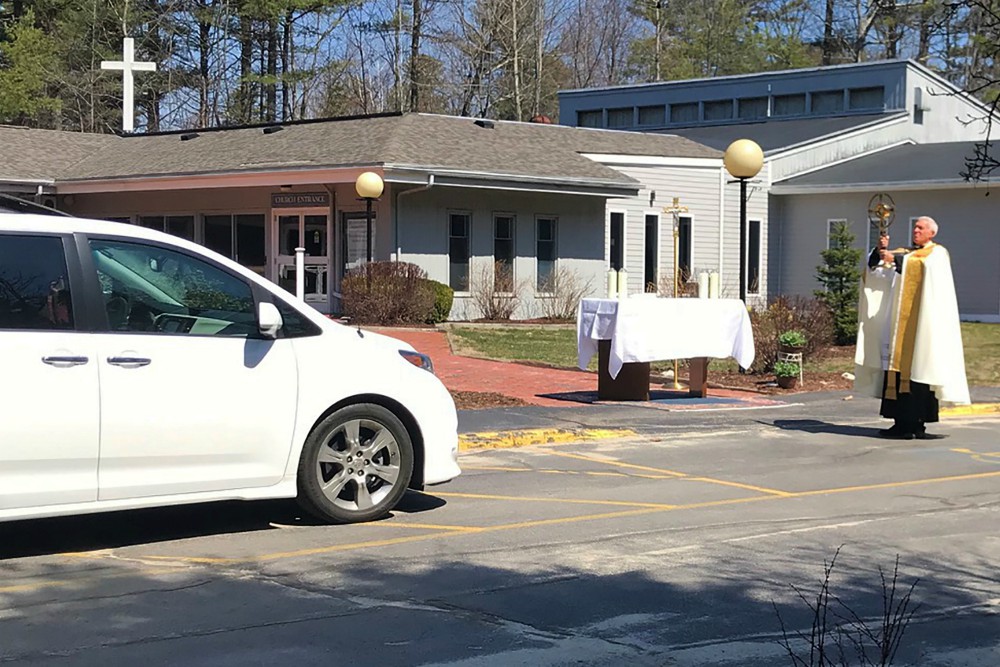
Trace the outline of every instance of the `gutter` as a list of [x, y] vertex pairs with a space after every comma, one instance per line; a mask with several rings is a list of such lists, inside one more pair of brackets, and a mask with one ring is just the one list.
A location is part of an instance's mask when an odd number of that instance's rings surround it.
[[396, 192], [393, 210], [394, 252], [396, 262], [400, 261], [401, 249], [399, 242], [399, 219], [400, 199], [404, 196], [428, 191], [435, 186], [435, 175], [432, 173], [428, 175], [426, 185]]

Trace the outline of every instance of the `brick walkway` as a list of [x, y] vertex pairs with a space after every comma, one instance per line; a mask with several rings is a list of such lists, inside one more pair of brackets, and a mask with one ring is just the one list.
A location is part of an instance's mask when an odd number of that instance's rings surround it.
[[381, 333], [406, 341], [419, 351], [430, 356], [434, 364], [436, 373], [448, 389], [455, 391], [494, 392], [521, 399], [531, 404], [555, 407], [571, 407], [578, 404], [569, 401], [544, 398], [545, 394], [587, 391], [596, 391], [597, 379], [596, 374], [579, 371], [548, 368], [515, 363], [494, 361], [454, 355], [450, 348], [446, 333], [439, 331], [404, 329], [377, 329]]
[[[596, 401], [597, 377], [595, 373], [534, 366], [510, 362], [502, 362], [459, 356], [452, 353], [446, 334], [441, 331], [398, 328], [378, 328], [379, 332], [407, 342], [419, 351], [430, 356], [435, 366], [436, 373], [448, 389], [454, 391], [493, 392], [517, 398], [534, 405], [554, 407], [579, 407]], [[721, 407], [720, 402], [746, 406], [782, 403], [750, 392], [712, 389], [707, 399], [689, 399], [686, 393], [663, 391], [660, 384], [654, 383], [651, 387], [655, 398], [659, 397], [666, 400], [654, 400], [645, 405], [673, 410]], [[563, 400], [546, 397], [559, 394], [574, 395], [574, 400]]]

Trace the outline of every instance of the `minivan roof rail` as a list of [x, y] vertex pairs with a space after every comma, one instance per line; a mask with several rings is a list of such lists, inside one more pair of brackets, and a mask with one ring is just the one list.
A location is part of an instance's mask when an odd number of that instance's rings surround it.
[[64, 217], [75, 217], [70, 214], [32, 201], [0, 193], [0, 212], [5, 212], [25, 214], [31, 214], [54, 215]]

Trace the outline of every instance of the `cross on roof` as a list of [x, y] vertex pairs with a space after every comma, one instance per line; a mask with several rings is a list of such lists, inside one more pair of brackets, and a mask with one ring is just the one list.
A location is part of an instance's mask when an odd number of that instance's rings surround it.
[[123, 41], [123, 61], [101, 61], [101, 69], [108, 70], [123, 70], [123, 105], [122, 128], [124, 132], [132, 132], [134, 128], [134, 86], [133, 71], [156, 71], [156, 62], [136, 62], [134, 54], [134, 39], [126, 37]]

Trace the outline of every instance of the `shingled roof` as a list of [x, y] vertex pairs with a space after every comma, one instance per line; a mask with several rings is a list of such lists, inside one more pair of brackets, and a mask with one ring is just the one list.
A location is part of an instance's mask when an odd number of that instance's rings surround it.
[[[721, 159], [721, 152], [681, 137], [503, 121], [477, 121], [471, 118], [411, 113], [371, 117], [289, 123], [282, 125], [203, 130], [122, 137], [49, 132], [53, 135], [72, 135], [61, 143], [35, 144], [29, 152], [47, 158], [31, 173], [45, 173], [58, 182], [285, 171], [367, 166], [423, 169], [530, 179], [560, 179], [598, 184], [633, 184], [634, 180], [581, 154], [594, 153]], [[71, 160], [59, 159], [71, 143], [74, 147]], [[82, 145], [90, 155], [78, 155]]]
[[105, 146], [117, 145], [120, 140], [117, 136], [75, 132], [35, 129], [16, 126], [0, 125], [0, 181], [26, 181], [51, 182], [71, 170], [73, 166], [98, 152]]

